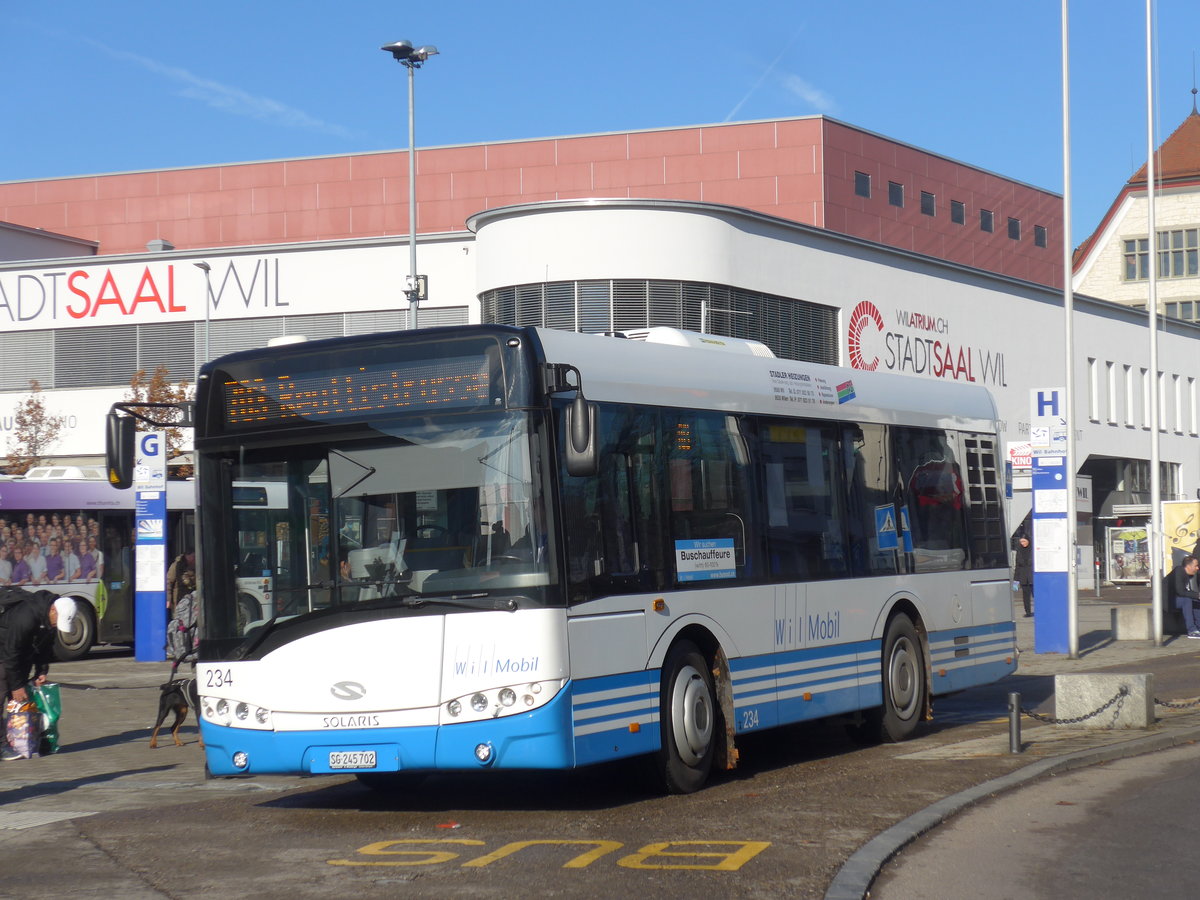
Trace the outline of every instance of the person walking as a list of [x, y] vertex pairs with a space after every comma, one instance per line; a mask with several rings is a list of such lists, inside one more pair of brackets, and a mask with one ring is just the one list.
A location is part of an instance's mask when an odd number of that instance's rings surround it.
[[[9, 699], [25, 704], [29, 699], [27, 685], [31, 682], [36, 685], [44, 685], [53, 653], [54, 639], [58, 630], [67, 634], [71, 631], [77, 611], [76, 601], [68, 597], [57, 597], [49, 591], [30, 591], [8, 588], [0, 591], [0, 703], [6, 704]], [[0, 749], [0, 759], [7, 761], [19, 758], [3, 740]]]
[[1015, 550], [1015, 557], [1013, 575], [1013, 581], [1019, 585], [1021, 590], [1025, 617], [1032, 617], [1033, 583], [1033, 553], [1030, 538], [1022, 532], [1018, 538]]

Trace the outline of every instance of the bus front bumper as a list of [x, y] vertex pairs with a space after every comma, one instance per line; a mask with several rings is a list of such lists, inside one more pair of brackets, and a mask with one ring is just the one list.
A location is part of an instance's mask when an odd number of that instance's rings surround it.
[[575, 764], [572, 734], [570, 690], [563, 690], [553, 701], [531, 712], [474, 722], [404, 728], [370, 728], [282, 732], [235, 728], [202, 721], [201, 730], [209, 772], [217, 776], [277, 774], [353, 774], [375, 772], [466, 771], [497, 768], [518, 769], [566, 769]]

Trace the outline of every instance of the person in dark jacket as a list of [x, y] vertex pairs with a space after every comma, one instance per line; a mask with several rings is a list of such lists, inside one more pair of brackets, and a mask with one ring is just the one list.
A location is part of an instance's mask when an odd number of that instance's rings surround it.
[[[6, 703], [10, 698], [22, 703], [28, 700], [27, 685], [31, 682], [37, 685], [44, 684], [52, 656], [56, 631], [70, 633], [77, 611], [76, 601], [68, 597], [59, 597], [48, 591], [33, 592], [10, 588], [4, 590], [0, 602], [0, 702]], [[0, 741], [3, 746], [0, 758], [8, 760], [10, 756], [6, 742]]]
[[1025, 617], [1032, 617], [1033, 581], [1033, 552], [1029, 537], [1025, 534], [1020, 534], [1017, 541], [1013, 575], [1013, 580], [1018, 583], [1021, 589]]
[[1197, 574], [1200, 570], [1200, 562], [1195, 555], [1188, 555], [1170, 572], [1169, 583], [1174, 603], [1181, 610], [1187, 630], [1187, 637], [1200, 640], [1200, 612], [1197, 608], [1200, 604], [1200, 593], [1197, 582]]

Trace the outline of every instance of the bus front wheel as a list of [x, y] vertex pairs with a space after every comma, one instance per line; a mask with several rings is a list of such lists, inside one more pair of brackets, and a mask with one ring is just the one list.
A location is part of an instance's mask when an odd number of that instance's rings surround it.
[[672, 646], [663, 664], [660, 694], [660, 714], [661, 746], [656, 759], [660, 777], [668, 792], [678, 794], [695, 792], [704, 784], [711, 770], [715, 751], [715, 736], [717, 732], [717, 709], [711, 668], [695, 645], [688, 641], [681, 641]]

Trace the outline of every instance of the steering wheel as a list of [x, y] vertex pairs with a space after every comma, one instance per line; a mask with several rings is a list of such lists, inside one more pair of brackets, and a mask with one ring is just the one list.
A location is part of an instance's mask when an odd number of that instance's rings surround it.
[[530, 561], [528, 558], [511, 554], [493, 554], [488, 565], [494, 565], [498, 563], [517, 563], [524, 564]]
[[448, 529], [435, 524], [428, 524], [419, 526], [415, 529], [415, 533], [418, 538], [431, 539], [448, 534]]

